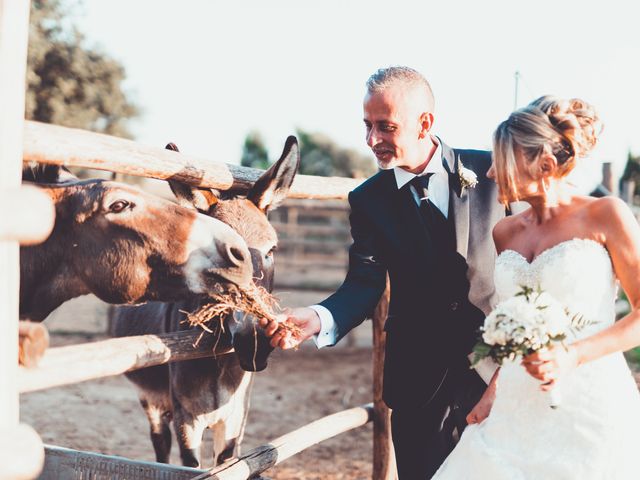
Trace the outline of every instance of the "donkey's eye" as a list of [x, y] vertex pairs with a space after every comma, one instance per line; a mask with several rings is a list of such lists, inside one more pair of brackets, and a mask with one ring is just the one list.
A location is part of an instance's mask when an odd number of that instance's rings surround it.
[[277, 249], [277, 246], [273, 246], [267, 254], [266, 256], [269, 257], [273, 257], [274, 254]]
[[119, 213], [123, 211], [132, 205], [131, 203], [125, 200], [118, 200], [109, 205], [109, 211], [112, 213]]

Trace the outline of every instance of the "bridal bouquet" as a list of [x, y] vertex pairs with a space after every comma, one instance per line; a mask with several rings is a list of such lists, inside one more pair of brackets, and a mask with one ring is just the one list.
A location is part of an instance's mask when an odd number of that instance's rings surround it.
[[[487, 317], [481, 330], [483, 339], [474, 347], [474, 364], [486, 357], [490, 357], [500, 365], [506, 360], [513, 361], [540, 350], [548, 348], [555, 342], [563, 342], [571, 331], [585, 325], [581, 315], [572, 315], [555, 299], [549, 294], [539, 289], [535, 290], [528, 287], [521, 287], [520, 291], [514, 296], [499, 303]], [[555, 409], [560, 403], [559, 393], [556, 387], [550, 391], [550, 406]]]

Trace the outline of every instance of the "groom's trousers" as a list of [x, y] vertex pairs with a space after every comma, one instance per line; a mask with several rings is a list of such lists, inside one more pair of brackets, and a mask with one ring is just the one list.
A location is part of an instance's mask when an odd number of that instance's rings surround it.
[[393, 409], [391, 417], [392, 434], [399, 480], [425, 480], [431, 478], [448, 455], [453, 449], [466, 425], [466, 416], [479, 400], [487, 386], [475, 371], [470, 369], [468, 362], [465, 358], [450, 368], [440, 388], [429, 402], [418, 407]]

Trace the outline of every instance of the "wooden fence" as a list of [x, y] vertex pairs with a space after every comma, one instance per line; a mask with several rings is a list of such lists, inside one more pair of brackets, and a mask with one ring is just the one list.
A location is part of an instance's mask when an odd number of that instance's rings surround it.
[[[0, 480], [33, 478], [40, 474], [45, 458], [45, 449], [38, 435], [29, 427], [19, 424], [19, 392], [33, 390], [117, 374], [137, 368], [204, 355], [203, 351], [192, 348], [193, 339], [157, 336], [134, 337], [53, 349], [46, 352], [39, 367], [28, 370], [17, 366], [19, 336], [18, 327], [19, 241], [27, 244], [45, 240], [53, 226], [54, 214], [50, 200], [38, 191], [20, 187], [22, 162], [37, 162], [96, 169], [160, 179], [174, 178], [190, 184], [229, 190], [238, 193], [245, 192], [260, 175], [260, 171], [188, 156], [158, 148], [146, 147], [130, 141], [79, 130], [24, 121], [24, 96], [28, 32], [29, 0], [0, 0], [0, 158], [0, 202], [3, 221], [0, 231], [0, 408]], [[257, 474], [303, 448], [374, 419], [374, 479], [395, 478], [395, 469], [389, 445], [388, 426], [389, 413], [381, 399], [383, 323], [388, 301], [388, 292], [382, 297], [374, 323], [374, 348], [374, 405], [344, 411], [314, 422], [211, 472], [204, 472], [204, 478], [235, 479]], [[101, 478], [100, 465], [113, 465], [103, 478], [185, 478], [185, 468], [115, 458], [47, 446], [47, 466], [68, 466], [76, 478]], [[296, 178], [289, 195], [294, 198], [321, 199], [342, 199], [359, 183], [351, 179], [301, 176]], [[61, 478], [63, 474], [45, 472], [41, 478]], [[325, 233], [320, 227], [310, 238], [321, 237]], [[80, 369], [71, 366], [83, 363]]]
[[348, 247], [351, 243], [349, 220], [349, 210], [347, 202], [343, 200], [327, 200], [287, 199], [280, 207], [269, 214], [270, 221], [278, 233], [277, 272], [277, 285], [279, 289], [332, 291], [343, 281], [348, 265]]

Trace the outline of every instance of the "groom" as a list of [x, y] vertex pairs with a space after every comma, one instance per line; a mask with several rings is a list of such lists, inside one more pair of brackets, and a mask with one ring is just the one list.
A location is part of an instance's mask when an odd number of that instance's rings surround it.
[[491, 162], [491, 153], [486, 151], [452, 149], [432, 134], [434, 99], [429, 83], [421, 74], [407, 67], [391, 67], [379, 70], [369, 78], [364, 103], [366, 139], [382, 170], [350, 193], [352, 238], [349, 268], [345, 281], [335, 293], [318, 305], [290, 310], [287, 318], [302, 329], [302, 338], [294, 338], [272, 322], [264, 324], [274, 346], [290, 348], [315, 334], [318, 347], [334, 344], [372, 313], [385, 287], [387, 272], [390, 278], [391, 296], [388, 318], [385, 325], [386, 341], [383, 398], [392, 411], [392, 435], [400, 480], [431, 478], [450, 451], [466, 423], [465, 418], [487, 387], [476, 371], [469, 369], [468, 356], [476, 340], [477, 330], [494, 302], [493, 271], [495, 255], [491, 229], [505, 212], [497, 201], [496, 185], [485, 176]]

